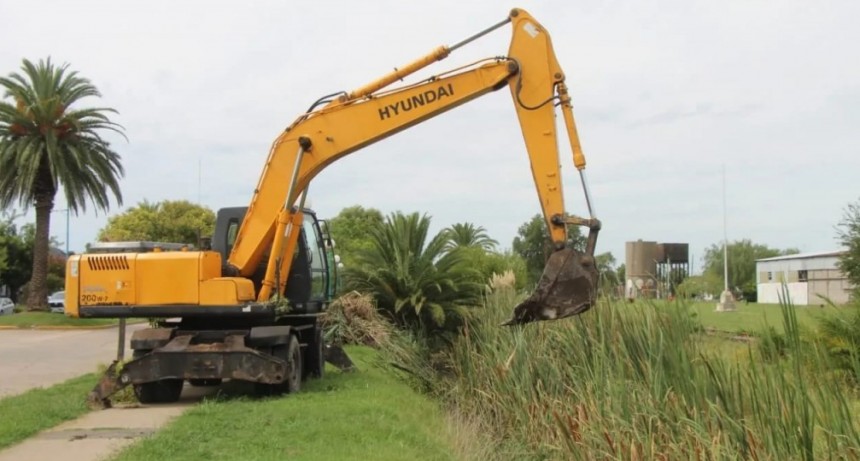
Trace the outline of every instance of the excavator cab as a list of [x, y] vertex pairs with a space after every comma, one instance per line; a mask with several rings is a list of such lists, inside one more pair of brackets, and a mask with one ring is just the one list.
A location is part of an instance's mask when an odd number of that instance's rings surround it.
[[[321, 312], [333, 297], [335, 292], [336, 270], [329, 237], [322, 232], [322, 221], [317, 219], [315, 212], [306, 208], [303, 212], [303, 221], [287, 279], [286, 287], [283, 295], [297, 311], [303, 314], [309, 314]], [[219, 252], [222, 256], [223, 265], [222, 272], [229, 272], [228, 258], [236, 241], [237, 235], [247, 211], [247, 207], [220, 208], [217, 214], [215, 230], [212, 240], [212, 250]], [[250, 278], [254, 285], [255, 292], [259, 292], [264, 279], [268, 258], [263, 258]]]

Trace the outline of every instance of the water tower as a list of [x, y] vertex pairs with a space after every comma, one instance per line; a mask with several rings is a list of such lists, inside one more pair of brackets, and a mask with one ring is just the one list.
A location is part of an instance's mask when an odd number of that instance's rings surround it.
[[626, 243], [625, 268], [626, 268], [625, 295], [628, 299], [642, 298], [665, 298], [674, 294], [676, 288], [689, 274], [689, 245], [685, 243], [659, 243], [652, 241], [637, 240]]

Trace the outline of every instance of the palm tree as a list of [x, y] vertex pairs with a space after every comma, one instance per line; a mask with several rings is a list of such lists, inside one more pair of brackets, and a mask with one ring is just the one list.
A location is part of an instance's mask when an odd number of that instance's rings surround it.
[[460, 251], [447, 251], [448, 232], [442, 231], [427, 242], [430, 219], [417, 213], [406, 215], [398, 212], [388, 216], [385, 222], [371, 230], [372, 246], [357, 254], [358, 265], [347, 269], [345, 275], [347, 286], [351, 289], [374, 295], [380, 308], [399, 325], [425, 332], [456, 329], [468, 313], [468, 308], [479, 304], [481, 290], [480, 275], [466, 264]]
[[457, 223], [446, 229], [449, 239], [447, 246], [449, 249], [459, 247], [476, 247], [487, 251], [492, 250], [498, 245], [497, 241], [490, 238], [485, 229], [481, 226], [476, 227], [471, 223]]
[[85, 209], [88, 199], [101, 211], [109, 208], [109, 191], [121, 206], [122, 200], [118, 180], [124, 173], [119, 156], [100, 134], [105, 131], [123, 134], [122, 127], [110, 120], [106, 114], [117, 112], [109, 108], [72, 109], [71, 105], [88, 96], [100, 97], [100, 93], [88, 80], [69, 70], [67, 64], [56, 66], [49, 59], [34, 64], [25, 59], [21, 67], [23, 74], [13, 73], [6, 77], [0, 77], [0, 85], [12, 102], [0, 101], [0, 209], [6, 209], [16, 202], [25, 207], [34, 206], [36, 211], [36, 235], [33, 256], [33, 267], [27, 304], [30, 310], [46, 310], [46, 286], [50, 215], [57, 192], [62, 189], [69, 209], [77, 213]]

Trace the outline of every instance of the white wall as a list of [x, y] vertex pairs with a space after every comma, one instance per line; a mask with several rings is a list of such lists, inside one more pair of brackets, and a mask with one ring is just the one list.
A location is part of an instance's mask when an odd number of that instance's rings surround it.
[[[783, 296], [783, 284], [779, 283], [759, 283], [757, 286], [757, 303], [776, 304], [780, 302], [780, 296]], [[789, 298], [793, 305], [808, 305], [808, 287], [806, 282], [795, 282], [785, 284], [788, 292]]]

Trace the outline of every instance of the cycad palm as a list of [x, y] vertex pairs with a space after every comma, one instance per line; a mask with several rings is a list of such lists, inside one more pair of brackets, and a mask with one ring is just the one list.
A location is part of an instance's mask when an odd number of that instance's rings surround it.
[[71, 109], [72, 105], [84, 98], [101, 95], [90, 81], [69, 70], [68, 65], [56, 66], [49, 59], [36, 64], [24, 59], [21, 74], [14, 73], [7, 77], [0, 77], [0, 83], [11, 102], [0, 101], [0, 208], [4, 209], [17, 202], [24, 207], [34, 206], [36, 211], [36, 238], [34, 248], [32, 275], [27, 303], [30, 309], [46, 309], [46, 283], [50, 216], [56, 194], [62, 188], [69, 208], [76, 213], [86, 209], [86, 202], [91, 201], [97, 209], [108, 210], [110, 194], [121, 204], [121, 196], [118, 180], [124, 174], [119, 156], [101, 136], [101, 132], [110, 131], [122, 134], [122, 128], [110, 120], [106, 114], [116, 112], [109, 108]]
[[487, 250], [493, 250], [499, 243], [495, 240], [490, 238], [485, 229], [481, 226], [475, 226], [471, 223], [457, 223], [446, 229], [448, 233], [448, 248], [465, 247], [475, 247]]
[[467, 266], [459, 251], [445, 251], [449, 236], [443, 231], [427, 241], [430, 219], [417, 213], [407, 215], [396, 213], [389, 216], [381, 226], [372, 230], [373, 246], [358, 255], [359, 266], [347, 269], [346, 276], [348, 288], [373, 294], [377, 300], [378, 306], [400, 325], [425, 330], [452, 329], [459, 325], [470, 307], [478, 304], [480, 297], [480, 286], [477, 273]]

